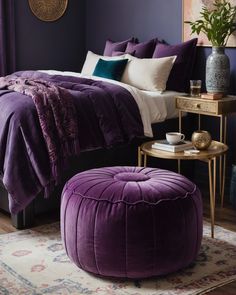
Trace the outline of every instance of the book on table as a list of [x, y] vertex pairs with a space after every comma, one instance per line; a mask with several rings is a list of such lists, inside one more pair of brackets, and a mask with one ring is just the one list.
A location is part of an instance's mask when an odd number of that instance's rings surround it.
[[224, 96], [224, 94], [222, 93], [202, 93], [201, 96], [201, 98], [205, 99], [218, 100], [222, 99]]
[[176, 144], [169, 144], [167, 140], [163, 139], [164, 140], [156, 140], [155, 143], [152, 144], [152, 148], [167, 151], [174, 152], [178, 152], [193, 148], [193, 145], [191, 141], [182, 141]]

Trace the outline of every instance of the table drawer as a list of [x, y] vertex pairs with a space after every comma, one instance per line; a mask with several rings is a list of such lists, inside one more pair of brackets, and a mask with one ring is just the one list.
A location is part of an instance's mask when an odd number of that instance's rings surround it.
[[207, 113], [213, 114], [217, 114], [217, 105], [215, 102], [203, 101], [194, 101], [194, 98], [193, 100], [181, 98], [177, 98], [176, 101], [176, 107], [179, 109], [187, 111]]

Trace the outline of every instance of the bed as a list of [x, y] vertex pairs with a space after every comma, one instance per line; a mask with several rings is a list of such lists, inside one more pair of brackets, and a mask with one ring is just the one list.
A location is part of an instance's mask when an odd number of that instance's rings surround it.
[[[116, 93], [112, 101], [118, 104], [109, 112], [114, 112], [112, 117], [104, 106], [106, 100], [101, 104], [99, 112], [89, 114], [91, 108], [96, 109], [100, 106], [97, 101], [93, 101], [93, 104], [86, 105], [82, 102], [77, 105], [84, 110], [78, 110], [80, 133], [80, 152], [84, 153], [101, 149], [111, 151], [115, 148], [127, 146], [137, 139], [142, 141], [153, 136], [152, 125], [173, 118], [177, 117], [178, 114], [175, 108], [175, 101], [174, 97], [180, 93], [172, 91], [160, 92], [143, 91], [123, 83], [98, 77], [85, 77], [81, 78], [81, 74], [72, 72], [46, 71], [24, 71], [15, 74], [24, 78], [42, 79], [56, 82], [60, 85], [71, 89], [76, 100], [78, 100], [78, 93], [81, 94], [82, 88], [90, 87], [94, 90], [99, 85], [105, 92], [109, 92], [109, 97]], [[49, 185], [52, 186], [49, 194], [53, 192], [56, 185], [49, 183], [50, 177], [50, 170], [47, 153], [33, 103], [30, 97], [25, 95], [7, 90], [0, 90], [0, 104], [1, 112], [0, 119], [1, 123], [0, 132], [0, 151], [1, 179], [3, 184], [2, 191], [2, 195], [4, 195], [4, 188], [7, 190], [9, 198], [9, 204], [5, 200], [0, 200], [0, 206], [6, 210], [9, 205], [9, 211], [13, 214], [15, 226], [19, 228], [25, 226], [28, 221], [25, 215], [27, 210], [23, 211], [40, 194], [45, 194]], [[109, 130], [102, 131], [96, 125], [106, 124], [105, 120], [99, 123], [99, 120], [93, 117], [105, 116], [107, 121], [113, 121], [113, 117], [115, 113], [119, 113], [117, 119], [121, 127], [119, 131], [123, 134], [109, 139]], [[104, 132], [107, 132], [109, 140], [104, 141]], [[82, 83], [83, 87], [76, 90], [77, 83]], [[105, 160], [101, 165], [112, 164]], [[67, 177], [65, 177], [59, 185], [61, 187]], [[127, 114], [122, 119], [122, 112]], [[25, 220], [20, 220], [22, 215], [22, 212]], [[84, 101], [84, 94], [82, 94], [82, 101]], [[84, 79], [90, 82], [85, 84]], [[110, 128], [116, 127], [111, 125]], [[126, 163], [123, 156], [124, 164]], [[109, 103], [106, 107], [110, 107]], [[81, 170], [80, 166], [77, 170]], [[96, 81], [95, 83], [89, 81]]]
[[[137, 145], [150, 138], [161, 138], [169, 131], [178, 130], [177, 119], [178, 113], [175, 107], [175, 96], [183, 94], [188, 86], [190, 74], [192, 69], [196, 44], [196, 39], [174, 46], [168, 46], [156, 41], [143, 44], [131, 44], [134, 48], [129, 52], [137, 57], [126, 53], [121, 55], [115, 50], [124, 50], [118, 42], [119, 48], [114, 49], [114, 44], [110, 40], [105, 46], [111, 47], [110, 57], [97, 55], [89, 51], [82, 69], [81, 73], [55, 71], [51, 70], [43, 71], [21, 71], [0, 79], [0, 175], [2, 183], [0, 187], [0, 209], [11, 212], [14, 226], [20, 228], [31, 226], [35, 212], [41, 212], [53, 207], [53, 194], [58, 205], [60, 198], [60, 192], [66, 180], [79, 171], [95, 167], [118, 165], [136, 165]], [[114, 77], [109, 78], [115, 66], [118, 67]], [[114, 52], [120, 56], [111, 56]], [[50, 101], [50, 108], [45, 108]], [[121, 74], [120, 66], [124, 67]], [[125, 45], [130, 45], [127, 39]], [[121, 76], [117, 80], [117, 73]]]

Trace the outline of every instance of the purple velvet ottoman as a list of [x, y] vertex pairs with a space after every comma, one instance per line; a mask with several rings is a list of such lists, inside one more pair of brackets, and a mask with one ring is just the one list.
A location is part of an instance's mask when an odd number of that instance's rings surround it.
[[89, 170], [76, 175], [66, 183], [63, 192], [61, 208], [61, 232], [67, 254], [76, 265], [86, 271], [103, 276], [130, 278], [143, 278], [167, 274], [178, 270], [190, 264], [196, 257], [200, 247], [202, 236], [202, 207], [201, 194], [196, 185], [183, 176], [166, 170], [137, 167], [109, 167]]

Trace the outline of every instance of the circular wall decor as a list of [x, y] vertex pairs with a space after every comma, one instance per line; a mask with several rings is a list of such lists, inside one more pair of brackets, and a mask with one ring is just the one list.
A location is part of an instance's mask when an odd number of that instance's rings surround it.
[[67, 7], [68, 1], [69, 0], [27, 0], [29, 1], [29, 5], [31, 10], [36, 17], [43, 21], [54, 21], [60, 18], [64, 13]]

